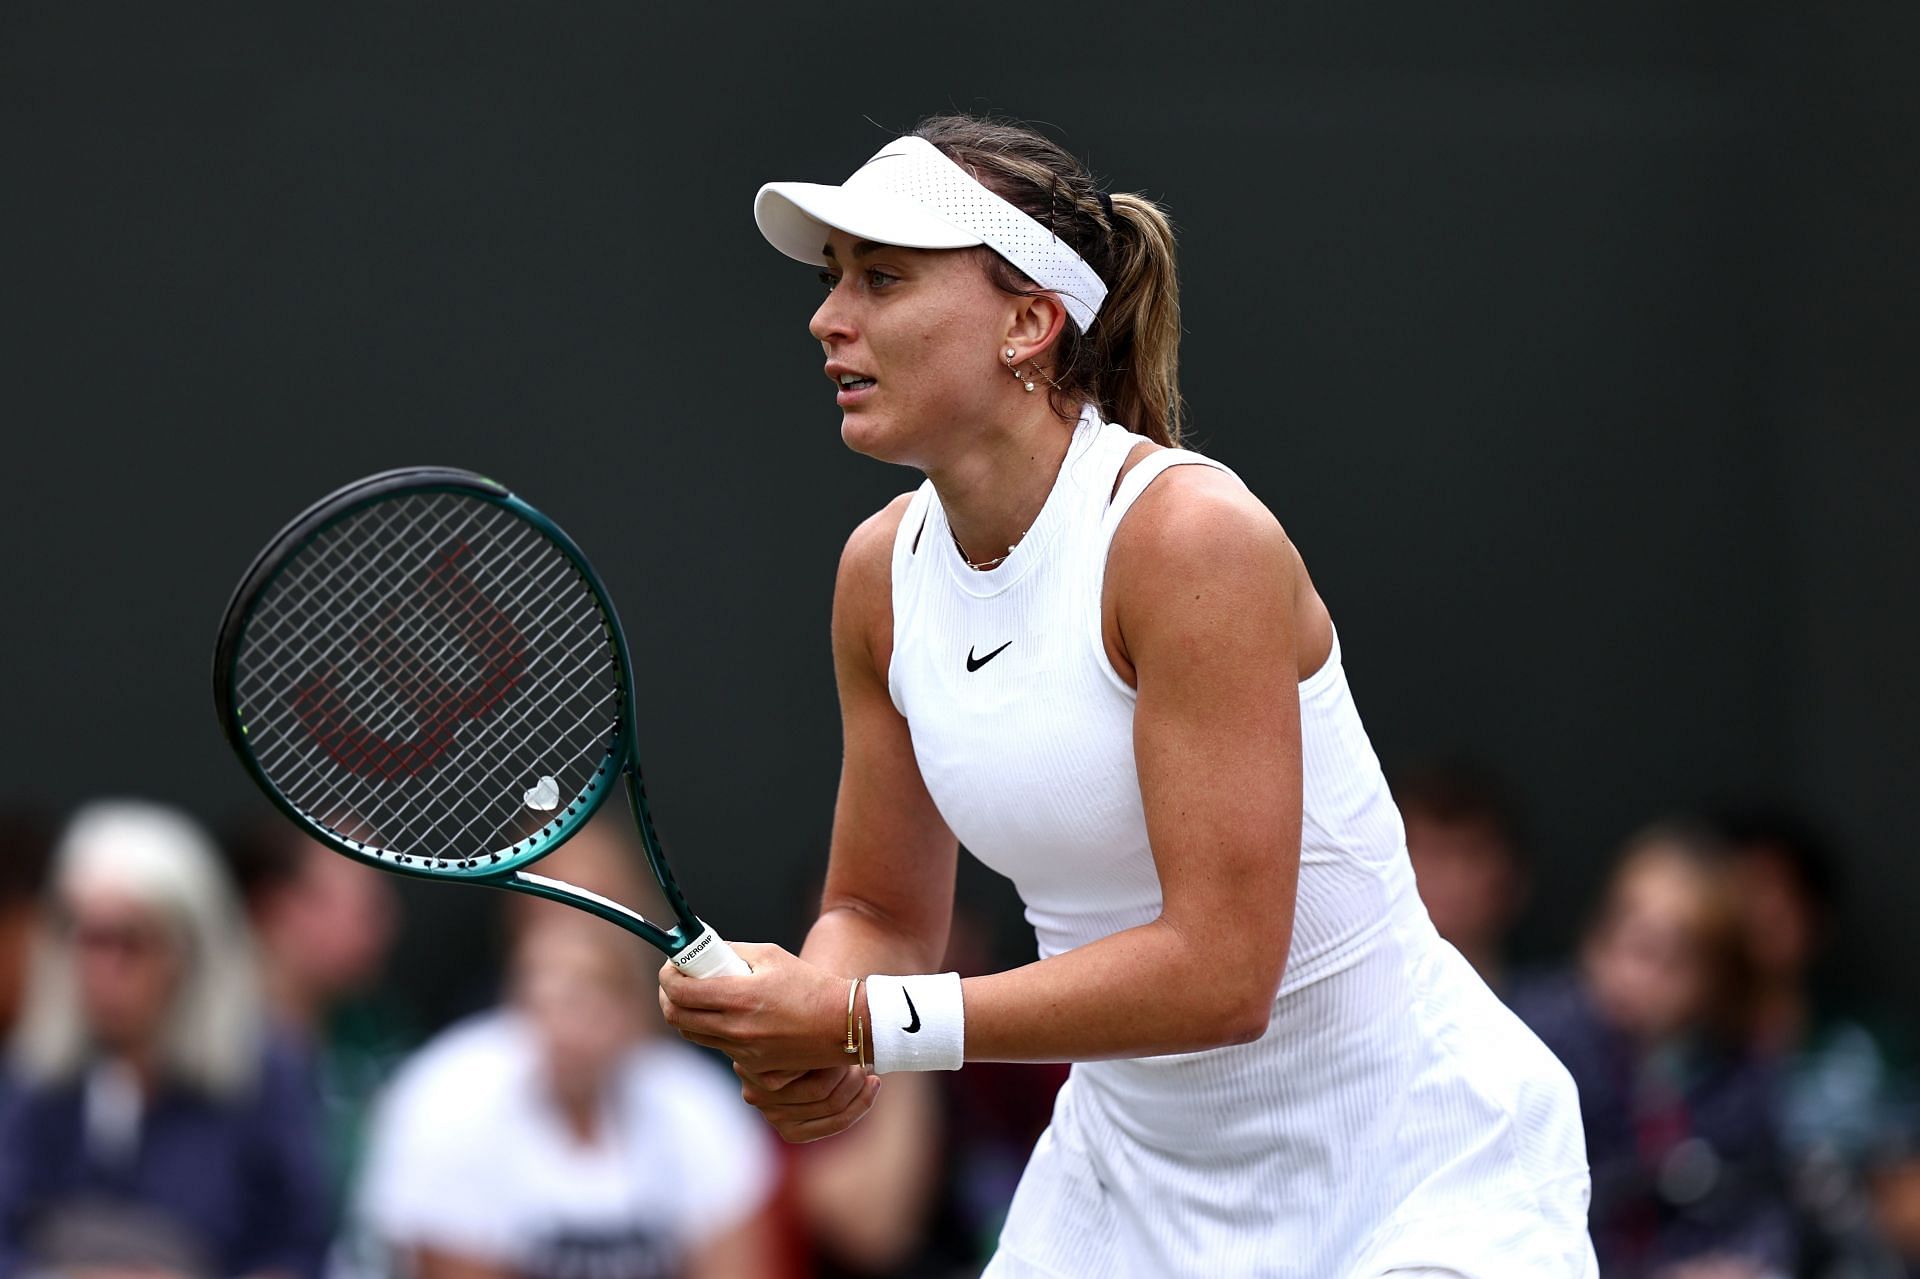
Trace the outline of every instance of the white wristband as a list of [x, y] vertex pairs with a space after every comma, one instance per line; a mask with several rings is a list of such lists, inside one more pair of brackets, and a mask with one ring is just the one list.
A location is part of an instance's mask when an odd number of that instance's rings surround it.
[[960, 1069], [964, 1060], [964, 1016], [961, 979], [956, 971], [943, 974], [906, 976], [872, 975], [866, 981], [874, 1073]]

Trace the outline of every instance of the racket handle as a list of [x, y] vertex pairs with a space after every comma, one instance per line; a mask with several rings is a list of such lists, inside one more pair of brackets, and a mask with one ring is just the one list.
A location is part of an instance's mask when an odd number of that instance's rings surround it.
[[750, 974], [752, 970], [738, 955], [710, 926], [701, 921], [703, 930], [694, 940], [671, 958], [671, 962], [681, 971], [692, 977], [733, 976]]

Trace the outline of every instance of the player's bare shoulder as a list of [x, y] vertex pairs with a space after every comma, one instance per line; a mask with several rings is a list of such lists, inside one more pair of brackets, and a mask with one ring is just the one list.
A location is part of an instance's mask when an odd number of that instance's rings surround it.
[[[1273, 627], [1294, 631], [1296, 662], [1303, 675], [1317, 668], [1331, 645], [1330, 622], [1299, 554], [1274, 514], [1236, 476], [1212, 466], [1178, 465], [1154, 477], [1122, 519], [1110, 545], [1102, 596], [1102, 629], [1110, 659], [1124, 678], [1132, 675], [1130, 636], [1139, 637], [1177, 618], [1202, 629], [1245, 624], [1278, 608]], [[1131, 461], [1136, 464], [1152, 453], [1144, 448]]]
[[841, 556], [836, 579], [833, 612], [833, 629], [836, 652], [843, 655], [856, 648], [865, 652], [870, 662], [877, 662], [891, 649], [891, 567], [893, 550], [900, 527], [915, 492], [901, 493], [863, 521], [851, 532]]
[[857, 590], [880, 589], [884, 595], [889, 594], [892, 553], [900, 525], [915, 495], [913, 490], [894, 497], [883, 507], [862, 521], [850, 534], [842, 553], [838, 574], [837, 592], [844, 593], [851, 587]]
[[[1299, 559], [1277, 518], [1237, 477], [1211, 465], [1174, 465], [1152, 479], [1118, 525], [1109, 554], [1108, 575], [1119, 574], [1121, 583], [1137, 574], [1214, 575], [1266, 571], [1288, 575]], [[1129, 458], [1128, 470], [1162, 449], [1148, 445]]]

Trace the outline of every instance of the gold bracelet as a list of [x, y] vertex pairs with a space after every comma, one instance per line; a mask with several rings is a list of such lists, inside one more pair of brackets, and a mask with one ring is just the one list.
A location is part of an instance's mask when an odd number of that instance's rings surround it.
[[859, 1016], [856, 1020], [859, 1029], [858, 1062], [863, 1075], [871, 1073], [865, 1049], [864, 1024], [864, 1018]]
[[[843, 1051], [850, 1056], [859, 1052], [855, 1036], [855, 1006], [861, 978], [851, 979], [847, 1012], [846, 1040]], [[863, 1027], [861, 1033], [863, 1039]]]

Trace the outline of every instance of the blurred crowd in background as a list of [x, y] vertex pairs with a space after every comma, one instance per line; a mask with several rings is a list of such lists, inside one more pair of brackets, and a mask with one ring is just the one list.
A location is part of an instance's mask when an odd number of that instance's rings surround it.
[[[471, 1014], [440, 1028], [411, 1022], [390, 959], [403, 914], [391, 879], [309, 842], [274, 817], [216, 835], [183, 812], [148, 802], [95, 802], [55, 822], [20, 813], [0, 818], [0, 1024], [10, 1043], [0, 1093], [0, 1275], [132, 1279], [381, 1279], [901, 1276], [928, 1279], [977, 1274], [1065, 1067], [975, 1065], [953, 1075], [889, 1075], [872, 1116], [846, 1135], [807, 1147], [782, 1147], [740, 1098], [725, 1063], [664, 1033], [654, 996], [655, 952], [614, 927], [554, 904], [498, 893], [500, 939], [444, 936], [442, 945], [507, 956], [501, 972], [476, 964]], [[1819, 956], [1841, 910], [1835, 862], [1816, 832], [1787, 814], [1757, 811], [1662, 817], [1625, 841], [1587, 924], [1556, 964], [1517, 965], [1508, 954], [1533, 878], [1553, 873], [1550, 851], [1529, 848], [1503, 788], [1473, 767], [1437, 765], [1402, 773], [1395, 786], [1420, 887], [1436, 925], [1565, 1062], [1579, 1084], [1593, 1179], [1592, 1233], [1607, 1279], [1878, 1279], [1920, 1275], [1920, 1118], [1901, 1010], [1850, 1006], [1823, 986]], [[552, 856], [541, 870], [627, 903], [652, 899], [624, 814], [611, 813]], [[967, 973], [987, 966], [984, 929], [958, 918], [948, 963]]]

